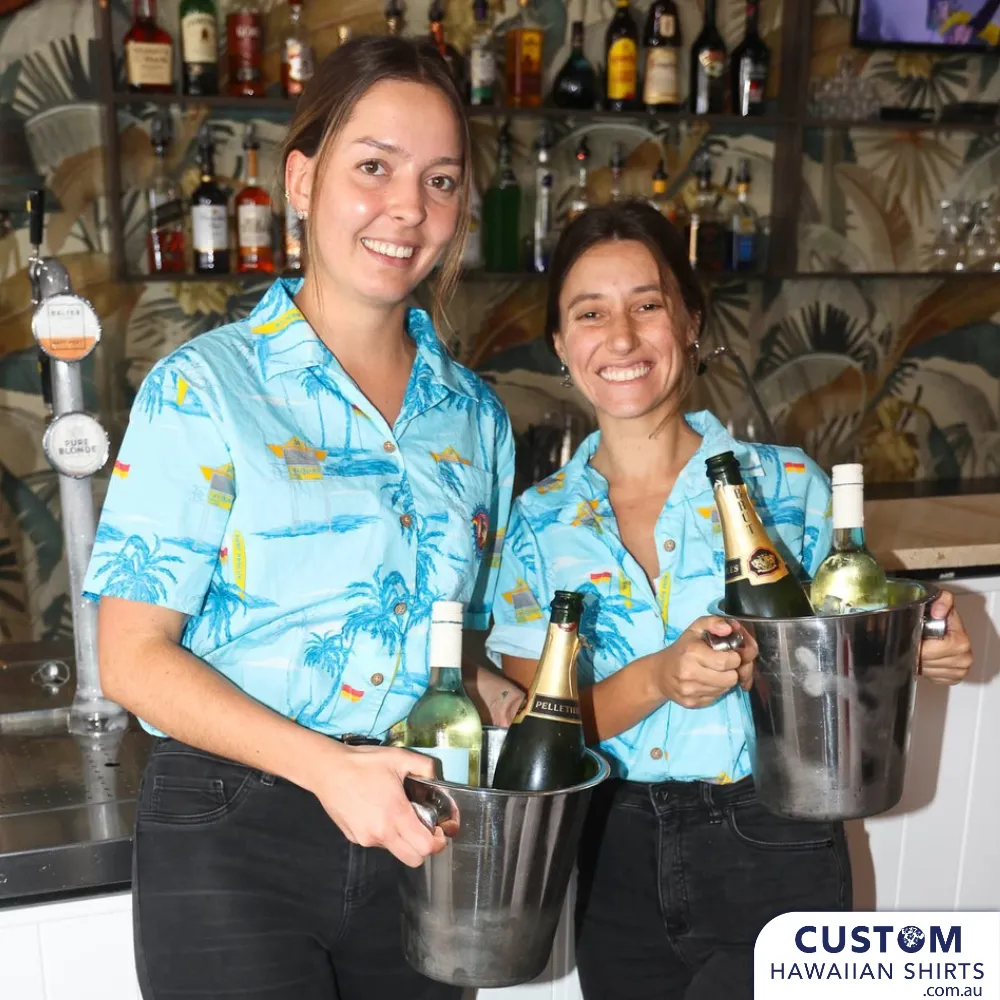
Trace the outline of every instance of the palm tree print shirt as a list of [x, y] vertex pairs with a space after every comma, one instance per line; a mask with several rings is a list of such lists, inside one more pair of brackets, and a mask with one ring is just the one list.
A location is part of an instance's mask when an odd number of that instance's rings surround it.
[[[497, 664], [501, 654], [538, 659], [548, 625], [548, 609], [556, 589], [575, 590], [585, 595], [578, 669], [581, 688], [600, 681], [635, 660], [667, 646], [724, 594], [724, 558], [721, 528], [705, 466], [706, 458], [727, 451], [735, 452], [753, 502], [771, 536], [781, 548], [791, 568], [811, 574], [828, 551], [832, 537], [829, 482], [821, 469], [799, 449], [747, 444], [734, 440], [713, 415], [706, 411], [686, 415], [688, 423], [702, 438], [701, 446], [681, 472], [654, 527], [661, 572], [653, 586], [621, 541], [605, 478], [590, 465], [600, 434], [590, 435], [563, 469], [524, 493], [514, 504], [506, 539], [487, 651]], [[688, 780], [733, 781], [751, 773], [743, 726], [750, 713], [746, 694], [735, 688], [709, 707], [689, 710], [669, 701], [628, 731], [603, 742], [600, 748], [619, 776], [638, 781]]]
[[189, 616], [181, 643], [256, 699], [304, 725], [334, 735], [353, 733], [380, 736], [405, 716], [428, 682], [427, 651], [431, 603], [436, 599], [463, 601], [469, 628], [488, 628], [502, 536], [508, 515], [513, 479], [513, 440], [507, 411], [482, 380], [447, 356], [425, 311], [410, 309], [406, 323], [417, 350], [401, 413], [390, 428], [303, 318], [292, 298], [302, 281], [277, 281], [247, 319], [204, 334], [155, 365], [138, 393], [103, 509], [84, 590], [93, 599], [108, 595], [169, 607]]

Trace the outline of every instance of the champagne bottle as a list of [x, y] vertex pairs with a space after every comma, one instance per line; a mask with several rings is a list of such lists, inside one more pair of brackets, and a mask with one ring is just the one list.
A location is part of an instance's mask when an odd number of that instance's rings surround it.
[[831, 550], [816, 571], [811, 588], [812, 602], [818, 614], [839, 614], [879, 610], [888, 606], [888, 586], [885, 572], [866, 547], [863, 523], [863, 467], [859, 464], [843, 464], [832, 467], [833, 498], [833, 541]]
[[461, 668], [463, 606], [460, 602], [438, 601], [433, 603], [430, 631], [430, 685], [411, 710], [405, 725], [405, 745], [440, 759], [442, 766], [442, 776], [445, 781], [476, 786], [480, 785], [480, 758], [482, 746], [482, 727], [478, 711], [463, 687]]
[[707, 474], [712, 483], [722, 528], [725, 557], [725, 610], [729, 615], [774, 618], [792, 618], [813, 616], [813, 610], [805, 590], [788, 568], [766, 531], [748, 495], [737, 460], [732, 452], [725, 452], [707, 459]]
[[570, 787], [585, 781], [585, 747], [579, 708], [576, 674], [576, 659], [579, 647], [579, 624], [583, 607], [583, 596], [575, 592], [557, 591], [552, 602], [548, 632], [538, 665], [524, 704], [511, 725], [500, 752], [494, 774], [492, 787], [514, 791], [546, 791]]

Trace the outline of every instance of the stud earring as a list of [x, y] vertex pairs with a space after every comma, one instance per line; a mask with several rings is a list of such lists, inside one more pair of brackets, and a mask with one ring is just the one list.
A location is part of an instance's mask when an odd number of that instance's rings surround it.
[[566, 364], [562, 362], [560, 372], [562, 376], [560, 384], [562, 388], [572, 388], [574, 384]]

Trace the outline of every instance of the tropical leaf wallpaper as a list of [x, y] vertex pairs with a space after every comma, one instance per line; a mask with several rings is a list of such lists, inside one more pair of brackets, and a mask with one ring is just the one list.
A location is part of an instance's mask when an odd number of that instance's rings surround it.
[[[994, 192], [1000, 167], [1000, 134], [858, 128], [807, 130], [804, 145], [798, 270], [824, 276], [782, 281], [753, 278], [714, 282], [705, 351], [725, 345], [745, 362], [782, 440], [803, 445], [823, 463], [854, 457], [865, 461], [870, 482], [1000, 477], [1000, 280], [941, 276], [865, 279], [850, 272], [920, 272], [929, 266], [943, 198], [978, 199]], [[24, 189], [42, 181], [49, 191], [45, 252], [60, 257], [77, 292], [91, 300], [103, 322], [103, 340], [83, 369], [88, 402], [118, 445], [136, 389], [154, 361], [192, 337], [251, 310], [266, 284], [112, 281], [98, 75], [101, 70], [92, 0], [33, 0], [0, 16], [0, 639], [27, 640], [66, 636], [71, 631], [57, 481], [40, 448], [47, 421], [31, 338]], [[462, 283], [450, 308], [449, 344], [458, 356], [492, 380], [511, 411], [518, 437], [520, 479], [525, 485], [557, 461], [567, 433], [575, 441], [590, 428], [590, 417], [572, 389], [564, 389], [541, 334], [545, 283], [515, 278]], [[646, 195], [657, 160], [665, 155], [672, 195], [693, 202], [692, 158], [703, 148], [712, 156], [720, 202], [730, 195], [738, 159], [749, 158], [755, 179], [751, 199], [767, 236], [772, 202], [773, 127], [646, 126], [622, 121], [571, 129], [553, 120], [559, 214], [565, 213], [576, 144], [584, 130], [591, 148], [590, 194], [597, 201], [610, 194], [609, 156], [616, 141], [628, 150], [625, 191]], [[849, 56], [855, 71], [873, 79], [883, 103], [934, 106], [960, 99], [1000, 99], [1000, 61], [994, 58], [851, 51], [849, 0], [816, 0], [812, 75], [830, 77]], [[125, 256], [134, 268], [144, 259], [142, 193], [154, 167], [149, 138], [153, 108], [142, 103], [119, 108]], [[242, 130], [251, 119], [259, 127], [263, 177], [276, 179], [285, 112], [213, 108], [219, 179], [232, 193], [242, 181]], [[698, 382], [691, 406], [711, 406], [742, 435], [763, 433], [733, 363], [719, 359]], [[332, 50], [343, 22], [357, 33], [382, 29], [382, 0], [309, 0], [303, 17], [320, 54]], [[196, 185], [193, 141], [207, 110], [174, 108], [168, 167], [186, 193]], [[546, 31], [546, 71], [550, 80], [568, 54], [568, 27], [583, 0], [535, 0]], [[476, 185], [485, 190], [495, 169], [496, 120], [474, 120]], [[539, 122], [518, 118], [513, 127], [526, 216], [531, 210], [531, 151]], [[265, 77], [275, 81], [286, 4], [265, 0]], [[586, 53], [598, 65], [613, 0], [586, 0]], [[448, 0], [447, 34], [463, 50], [474, 32], [470, 2]], [[719, 0], [720, 23], [730, 48], [742, 38], [744, 0]], [[781, 46], [780, 2], [764, 2], [762, 30], [775, 55]], [[700, 28], [703, 0], [681, 0], [682, 31], [689, 42]], [[406, 32], [423, 34], [429, 0], [406, 0]], [[115, 38], [122, 38], [131, 16], [127, 0], [111, 0]], [[160, 0], [160, 22], [177, 37], [177, 3]], [[516, 10], [515, 0], [493, 0], [500, 27]], [[108, 468], [92, 481], [100, 504]], [[639, 0], [632, 12], [641, 18], [648, 3]]]

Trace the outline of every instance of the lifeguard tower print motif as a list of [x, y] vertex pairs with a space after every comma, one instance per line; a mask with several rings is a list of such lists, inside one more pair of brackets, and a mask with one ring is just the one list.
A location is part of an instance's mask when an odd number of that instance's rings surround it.
[[513, 441], [506, 410], [480, 378], [447, 356], [426, 313], [410, 309], [406, 323], [417, 352], [400, 415], [391, 428], [357, 388], [293, 304], [299, 282], [277, 281], [248, 319], [200, 336], [156, 365], [140, 389], [110, 485], [85, 586], [90, 597], [115, 596], [170, 607], [189, 616], [181, 642], [255, 698], [306, 725], [331, 734], [358, 733], [380, 736], [406, 715], [428, 683], [427, 642], [431, 604], [436, 599], [464, 601], [468, 628], [487, 628], [513, 481]]
[[[600, 441], [597, 433], [586, 440], [563, 470], [524, 493], [514, 505], [505, 544], [494, 612], [495, 624], [486, 649], [497, 664], [502, 654], [538, 659], [545, 636], [549, 606], [556, 589], [574, 590], [585, 594], [579, 665], [581, 687], [602, 680], [633, 661], [671, 644], [724, 593], [724, 560], [722, 536], [705, 465], [707, 457], [729, 450], [734, 451], [761, 519], [791, 565], [811, 574], [827, 551], [832, 534], [829, 484], [823, 472], [799, 450], [736, 442], [710, 412], [687, 414], [688, 423], [702, 438], [701, 447], [681, 472], [654, 529], [661, 573], [652, 584], [622, 543], [605, 480], [589, 463]], [[690, 780], [735, 781], [751, 771], [743, 730], [748, 708], [744, 693], [734, 690], [709, 707], [691, 711], [669, 702], [636, 726], [600, 745], [618, 775], [639, 781]]]

